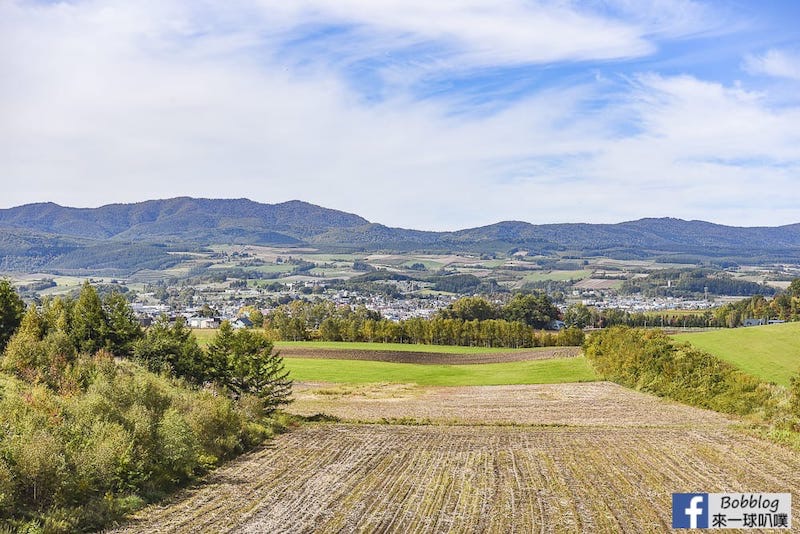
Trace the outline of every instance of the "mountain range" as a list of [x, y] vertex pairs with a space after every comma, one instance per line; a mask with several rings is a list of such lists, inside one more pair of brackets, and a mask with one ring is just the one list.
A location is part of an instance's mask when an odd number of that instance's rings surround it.
[[371, 222], [357, 215], [296, 201], [265, 205], [245, 199], [203, 199], [181, 197], [128, 204], [113, 204], [95, 208], [70, 208], [51, 203], [31, 204], [0, 210], [0, 270], [47, 270], [88, 268], [130, 270], [160, 268], [176, 261], [175, 252], [187, 251], [210, 244], [231, 243], [288, 246], [310, 245], [341, 250], [506, 253], [515, 249], [546, 255], [605, 256], [624, 259], [639, 258], [713, 258], [744, 262], [799, 261], [800, 257], [800, 224], [772, 227], [736, 227], [670, 218], [649, 218], [615, 224], [570, 223], [537, 225], [516, 221], [506, 221], [486, 226], [450, 232], [437, 232], [393, 228]]

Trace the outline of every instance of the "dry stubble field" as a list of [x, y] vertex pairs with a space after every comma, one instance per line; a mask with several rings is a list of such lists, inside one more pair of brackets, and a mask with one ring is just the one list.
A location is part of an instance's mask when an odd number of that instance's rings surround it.
[[605, 383], [551, 385], [456, 388], [423, 388], [399, 385], [351, 386], [314, 384], [298, 387], [296, 412], [312, 412], [321, 401], [328, 411], [350, 419], [371, 420], [386, 412], [413, 418], [442, 410], [447, 423], [421, 425], [329, 423], [307, 424], [228, 464], [166, 504], [145, 509], [119, 532], [604, 532], [668, 532], [672, 492], [731, 491], [800, 492], [800, 458], [796, 453], [737, 431], [730, 420], [712, 412], [685, 407]]

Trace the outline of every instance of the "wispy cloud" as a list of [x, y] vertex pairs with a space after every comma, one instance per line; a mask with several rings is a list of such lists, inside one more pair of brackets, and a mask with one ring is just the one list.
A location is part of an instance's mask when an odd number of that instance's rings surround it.
[[776, 49], [772, 49], [762, 54], [754, 54], [746, 56], [744, 63], [744, 69], [753, 74], [761, 74], [781, 78], [785, 78], [800, 81], [800, 52], [794, 52]]

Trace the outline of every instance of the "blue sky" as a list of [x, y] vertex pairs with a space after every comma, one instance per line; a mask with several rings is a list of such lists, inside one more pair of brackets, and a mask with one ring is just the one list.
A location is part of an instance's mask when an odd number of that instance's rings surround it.
[[271, 203], [297, 199], [356, 213], [382, 224], [423, 229], [457, 229], [513, 219], [534, 222], [608, 222], [667, 216], [737, 225], [776, 225], [800, 222], [800, 37], [800, 1], [598, 0], [584, 1], [476, 0], [326, 0], [205, 2], [177, 0], [43, 2], [0, 0], [0, 175], [5, 186], [1, 208], [41, 200], [81, 207], [175, 196], [240, 197]]

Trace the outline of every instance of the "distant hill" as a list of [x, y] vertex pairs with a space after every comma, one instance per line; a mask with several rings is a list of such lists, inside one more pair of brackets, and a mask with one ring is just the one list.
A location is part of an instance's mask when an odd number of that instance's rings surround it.
[[94, 208], [77, 208], [63, 207], [53, 203], [30, 204], [0, 211], [0, 226], [12, 227], [74, 237], [97, 239], [149, 240], [156, 239], [184, 241], [212, 242], [230, 240], [277, 243], [295, 243], [333, 228], [353, 227], [369, 224], [366, 220], [358, 216], [298, 201], [292, 201], [274, 205], [257, 203], [246, 199], [199, 199], [181, 197], [165, 200], [154, 200], [132, 204], [115, 204]]
[[32, 204], [0, 210], [0, 270], [107, 268], [130, 271], [145, 268], [165, 268], [181, 260], [174, 252], [217, 243], [232, 243], [288, 246], [309, 244], [317, 246], [371, 250], [401, 251], [416, 250], [477, 252], [505, 252], [516, 248], [539, 254], [557, 253], [625, 258], [728, 258], [735, 262], [800, 261], [800, 224], [777, 227], [735, 227], [669, 218], [651, 218], [614, 224], [591, 224], [581, 223], [536, 225], [518, 221], [506, 221], [482, 227], [449, 232], [436, 232], [393, 228], [370, 222], [360, 216], [299, 201], [271, 204], [263, 204], [244, 199], [200, 199], [181, 197], [130, 204], [115, 204], [94, 208], [70, 208], [51, 203]]

